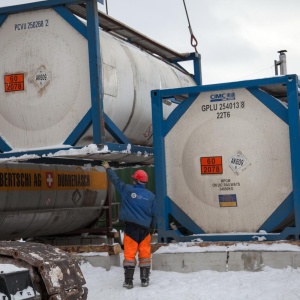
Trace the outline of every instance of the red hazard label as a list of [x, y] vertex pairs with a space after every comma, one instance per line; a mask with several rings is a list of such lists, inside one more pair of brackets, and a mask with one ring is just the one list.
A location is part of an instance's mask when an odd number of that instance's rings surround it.
[[4, 76], [5, 92], [23, 91], [24, 89], [24, 74], [20, 73], [22, 74], [14, 74], [6, 75]]
[[222, 156], [216, 156], [212, 157], [201, 157], [200, 160], [201, 170], [201, 174], [223, 174], [222, 160]]

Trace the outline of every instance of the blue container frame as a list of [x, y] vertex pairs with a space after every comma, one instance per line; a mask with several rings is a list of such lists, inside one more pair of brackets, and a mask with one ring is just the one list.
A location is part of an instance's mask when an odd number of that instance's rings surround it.
[[[201, 85], [193, 87], [159, 90], [151, 90], [154, 151], [155, 163], [155, 183], [158, 205], [158, 242], [167, 243], [173, 240], [180, 242], [191, 241], [200, 239], [204, 241], [234, 241], [273, 240], [282, 240], [291, 238], [299, 240], [300, 236], [300, 131], [299, 113], [298, 92], [298, 79], [297, 75], [288, 75], [269, 78], [228, 83], [208, 85]], [[292, 192], [265, 222], [256, 233], [228, 234], [207, 234], [196, 224], [191, 220], [187, 214], [183, 211], [167, 196], [166, 167], [164, 140], [167, 134], [202, 92], [223, 90], [245, 88], [288, 125], [290, 142], [292, 175]], [[271, 96], [266, 93], [261, 91], [259, 87], [268, 85], [274, 85], [281, 84], [286, 86], [288, 107], [287, 109]], [[182, 101], [166, 120], [163, 119], [163, 100], [168, 99], [177, 103], [176, 97], [181, 95], [187, 96], [186, 100]], [[272, 231], [290, 215], [294, 215], [295, 225], [290, 227], [286, 227], [279, 232], [273, 233]], [[184, 235], [177, 229], [172, 229], [169, 224], [170, 216], [174, 218], [183, 226], [193, 234], [188, 235]]]
[[[6, 140], [0, 136], [0, 158], [19, 157], [25, 154], [30, 155], [36, 155], [40, 157], [62, 150], [75, 149], [83, 148], [74, 146], [77, 142], [91, 125], [93, 129], [93, 143], [97, 145], [100, 150], [107, 144], [109, 151], [114, 151], [119, 152], [127, 150], [128, 144], [131, 144], [131, 153], [144, 153], [153, 154], [153, 147], [133, 145], [123, 133], [105, 113], [103, 103], [102, 74], [100, 50], [100, 42], [98, 16], [97, 2], [103, 3], [103, 0], [49, 0], [13, 6], [0, 8], [0, 28], [9, 15], [27, 11], [50, 8], [54, 10], [83, 36], [88, 40], [90, 76], [91, 98], [91, 107], [87, 113], [73, 130], [63, 143], [66, 147], [59, 148], [19, 151], [14, 151]], [[66, 7], [66, 5], [75, 4], [81, 4], [86, 3], [87, 17], [87, 25], [85, 25], [76, 18]], [[200, 58], [192, 54], [184, 60], [194, 60], [198, 73], [201, 72], [199, 63]], [[114, 138], [117, 143], [109, 143], [105, 141], [105, 128]], [[172, 61], [172, 63], [177, 63], [177, 61]]]

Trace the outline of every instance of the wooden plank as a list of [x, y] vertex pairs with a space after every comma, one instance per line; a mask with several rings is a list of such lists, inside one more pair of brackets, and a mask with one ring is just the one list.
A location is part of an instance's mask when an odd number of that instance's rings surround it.
[[122, 252], [122, 248], [121, 248], [120, 244], [113, 244], [111, 245], [105, 244], [101, 245], [73, 245], [61, 246], [57, 246], [57, 248], [59, 248], [64, 251], [70, 253], [79, 253], [98, 252], [108, 252], [109, 255], [114, 255], [118, 254]]

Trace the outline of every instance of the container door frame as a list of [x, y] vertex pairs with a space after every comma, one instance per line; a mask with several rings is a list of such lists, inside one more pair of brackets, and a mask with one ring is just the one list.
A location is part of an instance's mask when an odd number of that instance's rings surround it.
[[[198, 239], [208, 241], [249, 241], [262, 238], [268, 240], [279, 240], [286, 239], [291, 236], [299, 241], [300, 235], [300, 141], [299, 107], [298, 98], [298, 80], [297, 75], [288, 75], [262, 79], [201, 86], [175, 89], [155, 90], [151, 92], [155, 164], [155, 179], [156, 193], [158, 204], [158, 242], [169, 242], [173, 239], [177, 241], [189, 241]], [[165, 138], [168, 133], [176, 123], [184, 114], [196, 99], [201, 92], [224, 90], [238, 88], [245, 88], [288, 124], [289, 132], [291, 156], [292, 176], [292, 186], [293, 190], [291, 194], [284, 202], [280, 208], [275, 211], [265, 223], [265, 225], [271, 227], [277, 217], [281, 214], [288, 214], [294, 211], [295, 219], [295, 227], [287, 227], [279, 233], [264, 233], [228, 235], [216, 234], [207, 234], [184, 213], [167, 195], [165, 147], [164, 149]], [[274, 101], [267, 105], [259, 91], [259, 87], [273, 84], [282, 84], [286, 86], [288, 107], [285, 112], [279, 111], [274, 105]], [[188, 98], [181, 102], [165, 121], [163, 118], [163, 104], [166, 100], [175, 101], [174, 99], [183, 97], [184, 96]], [[182, 235], [179, 230], [170, 228], [169, 221], [170, 214], [193, 233], [193, 235]]]

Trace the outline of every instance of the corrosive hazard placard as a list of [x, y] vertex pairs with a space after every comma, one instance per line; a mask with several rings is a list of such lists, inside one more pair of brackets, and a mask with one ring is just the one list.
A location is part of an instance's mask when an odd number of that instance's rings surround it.
[[201, 174], [223, 174], [222, 160], [222, 156], [215, 156], [211, 157], [201, 157], [200, 160], [201, 170]]
[[4, 76], [5, 92], [23, 91], [24, 89], [24, 74], [20, 73], [21, 74], [12, 74], [6, 75]]

